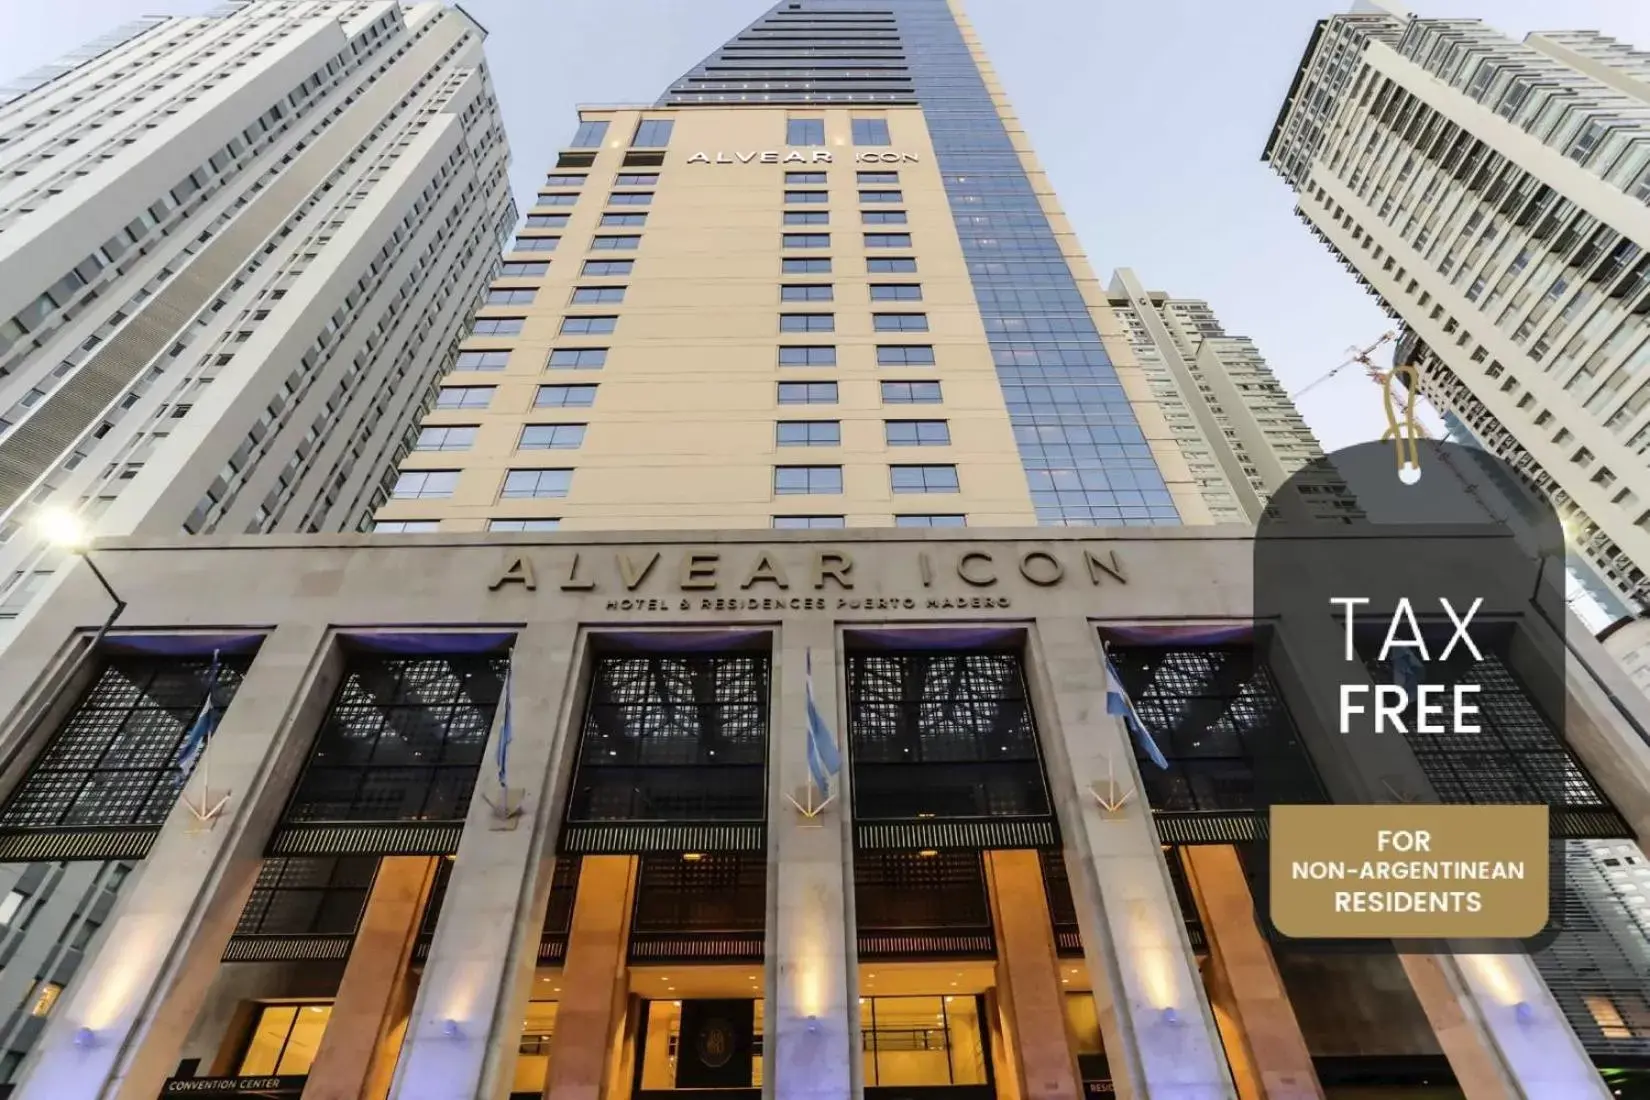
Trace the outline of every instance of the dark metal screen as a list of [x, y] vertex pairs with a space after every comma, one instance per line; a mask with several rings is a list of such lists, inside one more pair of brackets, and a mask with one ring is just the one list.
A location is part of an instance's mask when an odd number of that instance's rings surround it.
[[379, 862], [375, 857], [266, 858], [235, 930], [235, 936], [353, 936], [364, 910]]
[[[107, 661], [96, 680], [36, 762], [0, 814], [0, 830], [56, 830], [162, 825], [188, 777], [176, 763], [185, 737], [204, 707], [211, 676], [210, 658], [121, 658]], [[228, 707], [251, 659], [225, 657], [220, 664], [214, 696], [215, 707]]]
[[1179, 648], [1117, 645], [1107, 650], [1124, 688], [1170, 767], [1159, 769], [1137, 744], [1136, 755], [1149, 803], [1155, 811], [1264, 811], [1273, 803], [1324, 802], [1323, 789], [1270, 670], [1251, 646]]
[[350, 656], [345, 683], [325, 719], [303, 775], [285, 813], [285, 822], [462, 822], [467, 811], [508, 666], [508, 654], [502, 653], [407, 657], [360, 653]]
[[[1407, 719], [1404, 737], [1440, 801], [1447, 804], [1545, 803], [1554, 809], [1615, 812], [1612, 806], [1532, 699], [1505, 659], [1506, 634], [1475, 630], [1474, 635], [1483, 659], [1475, 659], [1466, 645], [1457, 646], [1448, 661], [1438, 658], [1452, 631], [1423, 624], [1434, 660], [1428, 662], [1426, 682], [1451, 687], [1458, 684], [1478, 684], [1479, 732], [1418, 733]], [[1378, 660], [1384, 634], [1374, 633], [1358, 637], [1357, 644], [1372, 679], [1378, 684], [1395, 683], [1391, 663]]]
[[990, 903], [981, 854], [967, 851], [915, 852], [859, 850], [854, 856], [855, 912], [861, 958], [879, 958], [992, 955], [995, 949]]
[[631, 654], [603, 656], [596, 663], [567, 813], [568, 823], [621, 822], [761, 822], [764, 817], [770, 668], [765, 654]]
[[848, 662], [849, 729], [853, 770], [854, 815], [860, 821], [1052, 816], [1019, 654], [1013, 653], [851, 653]]
[[720, 853], [659, 853], [640, 856], [630, 947], [632, 961], [761, 959], [767, 907], [766, 856], [762, 853], [724, 852]]
[[[1041, 849], [1040, 854], [1047, 898], [1058, 952], [1063, 956], [1082, 956], [1083, 950], [1078, 918], [1062, 853], [1054, 849]], [[1204, 951], [1206, 944], [1200, 915], [1178, 852], [1173, 846], [1165, 848], [1163, 853], [1175, 892], [1175, 896], [1193, 950]]]

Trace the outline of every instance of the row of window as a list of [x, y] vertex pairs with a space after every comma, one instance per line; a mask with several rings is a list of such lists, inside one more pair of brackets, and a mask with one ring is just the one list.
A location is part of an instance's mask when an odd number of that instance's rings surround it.
[[[777, 361], [780, 367], [836, 366], [838, 362], [838, 348], [834, 345], [783, 345], [778, 348]], [[878, 344], [875, 349], [877, 364], [883, 366], [932, 366], [936, 364], [934, 346], [924, 344]], [[545, 364], [550, 369], [599, 369], [605, 366], [609, 349], [604, 347], [552, 348]], [[458, 353], [454, 369], [464, 371], [487, 372], [504, 370], [513, 351], [504, 349], [489, 350], [466, 350]]]
[[[622, 303], [628, 287], [622, 286], [574, 287], [568, 304], [577, 305]], [[780, 301], [834, 301], [834, 283], [811, 283], [807, 284], [781, 284]], [[892, 284], [874, 283], [869, 286], [870, 301], [922, 301], [923, 295], [921, 284]], [[494, 288], [489, 290], [483, 304], [490, 306], [528, 305], [536, 300], [539, 288], [522, 287], [518, 288]], [[585, 264], [587, 274], [614, 275], [629, 272], [632, 262], [590, 261]]]
[[[773, 491], [775, 495], [841, 494], [843, 490], [843, 467], [839, 465], [780, 465], [773, 468]], [[559, 499], [568, 496], [574, 471], [570, 468], [533, 469], [508, 469], [500, 493], [500, 499]], [[909, 464], [889, 466], [891, 492], [898, 494], [945, 493], [961, 492], [957, 468], [954, 464]], [[462, 470], [406, 470], [399, 475], [392, 493], [392, 500], [449, 499], [454, 493]]]
[[[843, 529], [847, 527], [845, 515], [775, 515], [771, 519], [772, 529]], [[965, 527], [967, 522], [965, 514], [896, 514], [893, 518], [895, 527], [912, 528], [938, 528]], [[560, 518], [540, 517], [536, 518], [496, 518], [489, 520], [488, 530], [494, 532], [542, 532], [559, 530]], [[374, 533], [433, 533], [439, 530], [440, 521], [429, 519], [381, 520], [374, 524]]]
[[[821, 205], [829, 202], [829, 192], [822, 190], [786, 190], [784, 200], [787, 205]], [[606, 206], [649, 206], [654, 198], [654, 192], [614, 192], [607, 195]], [[867, 205], [903, 202], [903, 193], [898, 190], [860, 190], [859, 195], [860, 202]], [[569, 214], [531, 212], [525, 224], [530, 228], [558, 227], [566, 224]], [[540, 193], [537, 198], [536, 207], [574, 206], [579, 197], [575, 192]], [[828, 211], [785, 211], [786, 224], [827, 224]], [[867, 223], [890, 221], [905, 224], [905, 211], [862, 211]]]
[[[546, 190], [561, 189], [582, 189], [589, 180], [588, 173], [572, 173], [552, 172], [546, 176], [543, 186]], [[660, 173], [619, 173], [614, 176], [613, 187], [656, 187], [660, 179]], [[828, 184], [828, 174], [824, 171], [791, 171], [785, 173], [785, 185], [789, 187]], [[856, 181], [859, 186], [880, 185], [897, 185], [899, 181], [898, 171], [861, 171], [856, 173]]]
[[[867, 249], [910, 249], [913, 243], [911, 233], [882, 233], [863, 234], [863, 246]], [[783, 233], [781, 242], [784, 249], [814, 249], [831, 247], [831, 233]], [[641, 237], [637, 235], [597, 235], [591, 239], [591, 251], [633, 251], [639, 248]], [[557, 251], [561, 237], [517, 236], [512, 243], [511, 250], [518, 253], [545, 253]]]
[[[797, 333], [835, 332], [835, 315], [830, 313], [781, 313], [779, 317], [779, 331]], [[565, 316], [559, 329], [560, 335], [606, 335], [615, 333], [618, 315]], [[926, 332], [930, 330], [926, 313], [876, 313], [872, 315], [874, 332]], [[522, 333], [527, 317], [487, 317], [475, 319], [471, 333], [476, 336], [510, 336]], [[574, 291], [574, 304], [612, 304], [623, 301], [625, 287], [580, 288]]]
[[[794, 117], [787, 119], [785, 141], [788, 147], [820, 147], [826, 145], [825, 119], [821, 118]], [[891, 138], [887, 118], [878, 117], [857, 117], [850, 119], [850, 135], [854, 146], [890, 146]], [[631, 148], [661, 149], [668, 146], [673, 130], [673, 119], [643, 119], [639, 121], [629, 144]], [[582, 121], [567, 149], [598, 149], [605, 143], [610, 127], [610, 120]]]
[[[881, 381], [880, 391], [883, 404], [937, 404], [943, 401], [940, 381]], [[534, 408], [591, 407], [595, 401], [597, 384], [554, 384], [537, 386]], [[816, 404], [836, 404], [838, 400], [838, 382], [777, 382], [777, 400], [780, 405]], [[447, 410], [476, 410], [489, 408], [498, 387], [489, 385], [450, 385], [440, 388], [435, 408]]]
[[[884, 422], [886, 445], [891, 446], [945, 446], [951, 443], [948, 421], [942, 420], [891, 420]], [[588, 425], [581, 423], [531, 424], [523, 427], [517, 445], [518, 450], [576, 449], [582, 446]], [[836, 420], [811, 420], [807, 421], [781, 421], [776, 424], [776, 446], [839, 446], [841, 442], [841, 422]], [[479, 425], [423, 426], [413, 448], [422, 452], [467, 452], [474, 444]]]
[[[627, 277], [633, 274], [635, 261], [630, 259], [619, 260], [596, 259], [584, 261], [580, 271], [583, 277]], [[782, 259], [782, 275], [833, 274], [832, 260], [828, 257], [787, 257]], [[918, 269], [915, 257], [868, 256], [865, 261], [867, 274], [889, 274], [916, 273]], [[512, 261], [501, 264], [499, 278], [539, 277], [548, 273], [549, 261]], [[507, 300], [496, 301], [490, 297], [487, 304], [510, 304]], [[513, 288], [533, 292], [536, 288]], [[495, 293], [511, 288], [495, 288]]]

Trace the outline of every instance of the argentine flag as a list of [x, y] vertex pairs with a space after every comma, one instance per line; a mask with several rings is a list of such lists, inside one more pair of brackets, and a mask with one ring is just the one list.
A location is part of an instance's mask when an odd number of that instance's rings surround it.
[[830, 797], [830, 778], [840, 773], [841, 760], [837, 745], [817, 705], [811, 668], [811, 649], [806, 656], [806, 712], [808, 745], [807, 760], [810, 775], [821, 796]]
[[218, 684], [220, 672], [220, 651], [214, 651], [212, 663], [208, 671], [206, 697], [201, 710], [185, 738], [176, 760], [176, 766], [186, 774], [190, 773], [204, 751], [208, 740], [215, 729], [219, 716], [214, 697]]
[[1167, 771], [1169, 765], [1152, 736], [1140, 719], [1132, 703], [1128, 698], [1116, 669], [1108, 656], [1106, 660], [1106, 669], [1108, 685], [1106, 695], [1106, 713], [1123, 718], [1126, 727], [1156, 766]]

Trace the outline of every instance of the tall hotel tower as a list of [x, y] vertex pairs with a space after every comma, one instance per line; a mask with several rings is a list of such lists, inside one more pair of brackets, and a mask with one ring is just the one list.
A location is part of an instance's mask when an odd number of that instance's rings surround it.
[[386, 496], [400, 458], [497, 263], [497, 246], [516, 220], [505, 177], [509, 151], [482, 54], [483, 30], [457, 8], [376, 0], [269, 0], [229, 4], [206, 17], [146, 19], [5, 91], [0, 111], [0, 568], [0, 643], [54, 578], [59, 562], [32, 521], [44, 509], [77, 514], [96, 535], [361, 530]]
[[1650, 597], [1650, 325], [1650, 55], [1592, 32], [1534, 34], [1516, 43], [1477, 21], [1412, 18], [1387, 0], [1364, 0], [1351, 11], [1317, 23], [1263, 154], [1298, 196], [1297, 214], [1406, 328], [1399, 356], [1419, 369], [1422, 389], [1460, 440], [1475, 442], [1508, 461], [1559, 508], [1569, 533], [1572, 572], [1609, 607], [1638, 611]]
[[[1523, 687], [1554, 640], [1521, 586], [1493, 594], [1504, 632], [1476, 666], [1487, 731], [1470, 739], [1308, 738], [1314, 687], [1349, 676], [1332, 620], [1304, 638], [1253, 627], [1252, 536], [1209, 505], [1236, 519], [1307, 446], [1253, 352], [1125, 277], [1109, 292], [1084, 260], [955, 0], [782, 0], [647, 107], [583, 109], [513, 242], [369, 533], [104, 539], [89, 556], [129, 603], [104, 634], [109, 599], [87, 566], [73, 565], [0, 658], [0, 860], [27, 867], [0, 901], [0, 926], [24, 923], [40, 879], [102, 859], [132, 867], [126, 883], [62, 949], [73, 970], [0, 947], [1, 978], [28, 986], [9, 1024], [33, 1046], [10, 1070], [15, 1100], [141, 1100], [186, 1094], [386, 1100], [1320, 1100], [1393, 1095], [1608, 1099], [1604, 1075], [1635, 1070], [1650, 1010], [1632, 981], [1551, 982], [1528, 955], [1351, 953], [1269, 935], [1262, 844], [1271, 803], [1384, 800], [1400, 789], [1459, 803], [1549, 802], [1555, 835], [1592, 839], [1592, 875], [1634, 886], [1646, 873], [1629, 845], [1650, 815], [1649, 702], [1574, 667], [1573, 746]], [[1393, 671], [1362, 653], [1349, 674], [1385, 683]], [[1201, 436], [1179, 427], [1196, 395]]]

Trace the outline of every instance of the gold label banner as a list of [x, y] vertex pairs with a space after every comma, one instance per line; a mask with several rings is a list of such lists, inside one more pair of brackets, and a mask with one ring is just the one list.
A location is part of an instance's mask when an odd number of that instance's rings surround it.
[[1547, 925], [1549, 904], [1549, 842], [1547, 806], [1386, 805], [1280, 805], [1271, 807], [1270, 888], [1272, 922], [1279, 932], [1292, 938], [1523, 939], [1538, 935]]

